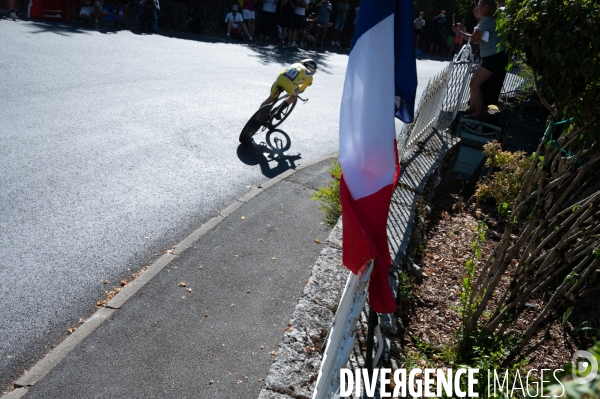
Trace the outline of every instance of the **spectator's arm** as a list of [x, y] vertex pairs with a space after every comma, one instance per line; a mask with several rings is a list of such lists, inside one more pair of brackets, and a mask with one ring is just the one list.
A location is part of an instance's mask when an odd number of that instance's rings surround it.
[[459, 34], [463, 39], [468, 40], [470, 39], [471, 43], [475, 44], [479, 44], [481, 40], [481, 38], [485, 32], [484, 30], [480, 30], [479, 27], [474, 30], [473, 34], [470, 34], [465, 31], [463, 26], [460, 24], [457, 24], [453, 25], [453, 31]]

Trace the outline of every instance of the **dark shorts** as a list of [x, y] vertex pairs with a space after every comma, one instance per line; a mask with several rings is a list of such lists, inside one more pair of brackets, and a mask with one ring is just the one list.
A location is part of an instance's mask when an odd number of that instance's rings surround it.
[[431, 41], [438, 44], [442, 42], [442, 40], [444, 37], [442, 31], [433, 31], [431, 37]]
[[292, 13], [288, 13], [290, 14], [282, 14], [280, 18], [279, 25], [283, 28], [287, 28], [292, 29], [293, 27], [294, 14]]
[[417, 36], [421, 34], [421, 29], [414, 28], [414, 35], [418, 35]]
[[297, 14], [294, 14], [293, 18], [293, 22], [292, 29], [300, 29], [303, 27], [305, 16]]
[[505, 70], [508, 60], [507, 56], [505, 51], [503, 51], [487, 57], [482, 57], [482, 65], [480, 66], [493, 73], [499, 73]]

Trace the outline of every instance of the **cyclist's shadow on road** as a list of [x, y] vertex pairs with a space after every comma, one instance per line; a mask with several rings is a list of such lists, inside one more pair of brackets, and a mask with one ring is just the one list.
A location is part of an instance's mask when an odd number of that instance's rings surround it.
[[285, 153], [291, 146], [291, 140], [287, 134], [281, 130], [277, 129], [267, 133], [263, 139], [257, 135], [252, 139], [239, 145], [237, 151], [238, 158], [244, 163], [248, 165], [254, 165], [259, 164], [263, 175], [269, 178], [273, 178], [290, 169], [296, 169], [295, 161], [301, 158], [301, 154], [293, 155], [289, 155]]

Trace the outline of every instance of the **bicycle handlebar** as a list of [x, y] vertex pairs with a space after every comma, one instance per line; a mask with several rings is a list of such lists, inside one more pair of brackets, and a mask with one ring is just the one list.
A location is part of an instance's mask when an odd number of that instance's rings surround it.
[[305, 99], [301, 97], [299, 95], [296, 97], [305, 103], [310, 99], [307, 98]]

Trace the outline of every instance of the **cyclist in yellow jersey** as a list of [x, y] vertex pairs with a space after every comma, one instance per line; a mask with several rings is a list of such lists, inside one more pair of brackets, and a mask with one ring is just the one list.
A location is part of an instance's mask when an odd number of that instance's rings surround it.
[[290, 96], [285, 100], [288, 104], [292, 104], [296, 100], [296, 96], [300, 93], [304, 92], [305, 89], [312, 84], [314, 74], [316, 73], [317, 65], [315, 61], [311, 59], [304, 59], [283, 70], [277, 78], [271, 89], [271, 92], [269, 96], [261, 105], [261, 107], [270, 104], [278, 98], [280, 91], [285, 90]]

